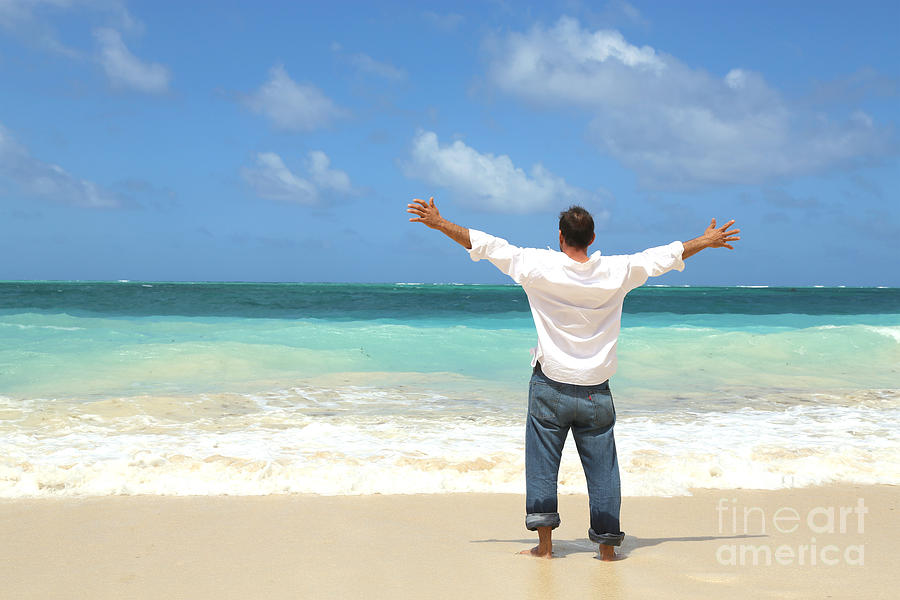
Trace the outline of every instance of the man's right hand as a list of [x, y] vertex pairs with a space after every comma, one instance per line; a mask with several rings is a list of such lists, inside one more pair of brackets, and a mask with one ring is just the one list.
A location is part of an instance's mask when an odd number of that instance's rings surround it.
[[433, 196], [426, 202], [420, 199], [414, 199], [413, 202], [408, 204], [407, 212], [417, 216], [409, 219], [410, 222], [418, 222], [422, 223], [428, 227], [440, 231], [464, 247], [468, 249], [472, 248], [470, 237], [468, 229], [455, 224], [448, 221], [441, 216], [434, 202]]

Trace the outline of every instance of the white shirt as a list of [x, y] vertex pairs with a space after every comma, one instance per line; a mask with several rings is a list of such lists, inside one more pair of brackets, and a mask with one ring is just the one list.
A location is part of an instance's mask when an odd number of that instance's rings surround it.
[[679, 241], [631, 255], [604, 256], [598, 251], [594, 252], [586, 263], [579, 263], [561, 252], [549, 249], [518, 248], [505, 240], [470, 228], [470, 257], [475, 261], [487, 259], [521, 286], [527, 294], [538, 336], [538, 345], [532, 351], [532, 367], [539, 361], [546, 376], [555, 381], [579, 385], [594, 385], [604, 382], [615, 372], [617, 364], [616, 349], [625, 294], [647, 282], [648, 277], [661, 275], [673, 269], [683, 270], [683, 244]]

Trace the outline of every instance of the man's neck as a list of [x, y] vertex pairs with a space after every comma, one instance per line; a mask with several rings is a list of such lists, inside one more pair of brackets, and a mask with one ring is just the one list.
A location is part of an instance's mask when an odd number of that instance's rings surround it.
[[587, 253], [587, 248], [575, 248], [568, 246], [564, 246], [562, 250], [568, 257], [575, 261], [580, 263], [584, 263], [588, 261], [589, 257]]

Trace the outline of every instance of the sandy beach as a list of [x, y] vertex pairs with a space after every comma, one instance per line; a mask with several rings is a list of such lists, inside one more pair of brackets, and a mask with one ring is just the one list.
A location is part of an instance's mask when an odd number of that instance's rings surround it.
[[536, 538], [523, 528], [523, 499], [518, 495], [479, 494], [354, 496], [172, 497], [148, 496], [5, 500], [0, 503], [0, 578], [5, 598], [460, 598], [532, 598], [579, 597], [640, 598], [892, 598], [899, 584], [894, 543], [900, 531], [897, 517], [897, 486], [833, 486], [772, 491], [702, 490], [689, 497], [625, 497], [621, 516], [627, 534], [618, 563], [596, 561], [596, 547], [587, 540], [586, 496], [560, 496], [563, 525], [555, 532], [555, 560], [520, 557], [515, 552], [530, 547]]

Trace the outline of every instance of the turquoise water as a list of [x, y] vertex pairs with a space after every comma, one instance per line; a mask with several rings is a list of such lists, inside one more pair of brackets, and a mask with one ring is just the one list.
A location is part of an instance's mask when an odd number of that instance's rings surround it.
[[[77, 398], [165, 390], [186, 393], [253, 390], [265, 383], [337, 373], [394, 372], [447, 372], [490, 381], [515, 382], [525, 378], [534, 332], [525, 294], [515, 286], [75, 283], [0, 283], [0, 392], [13, 397]], [[811, 389], [811, 378], [820, 378], [822, 388], [860, 389], [891, 387], [900, 379], [897, 340], [900, 333], [900, 291], [893, 289], [850, 289], [642, 288], [629, 295], [625, 307], [617, 385], [639, 389], [752, 386]]]
[[[534, 330], [524, 293], [515, 286], [414, 285], [0, 282], [0, 457], [0, 495], [147, 493], [353, 493], [439, 491], [517, 491], [521, 481], [521, 426]], [[829, 481], [883, 481], [897, 476], [897, 434], [889, 427], [900, 404], [900, 289], [864, 288], [683, 288], [645, 287], [627, 296], [619, 347], [619, 371], [611, 382], [616, 401], [625, 493], [685, 493], [689, 487], [773, 487]], [[563, 489], [580, 490], [577, 465], [564, 468]]]

